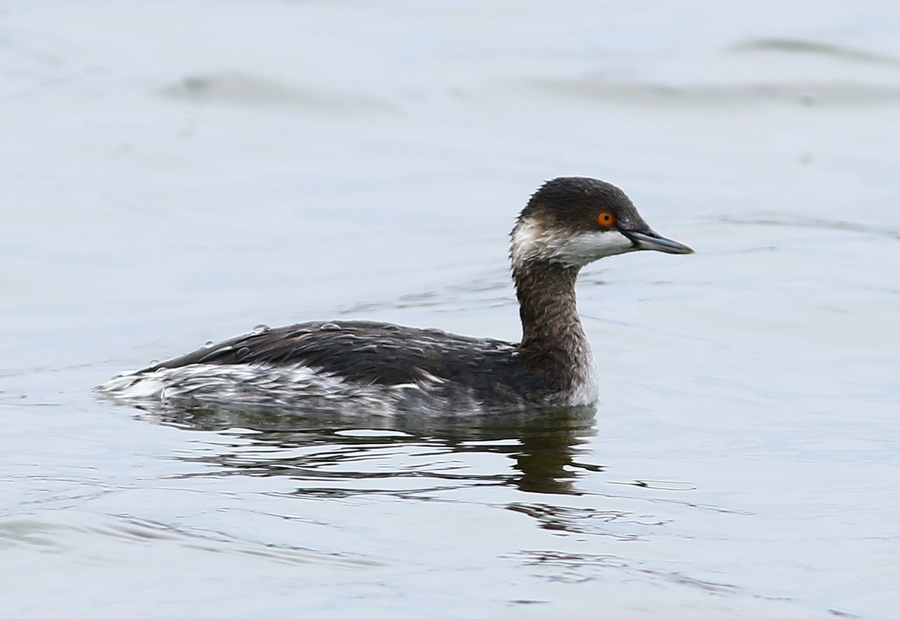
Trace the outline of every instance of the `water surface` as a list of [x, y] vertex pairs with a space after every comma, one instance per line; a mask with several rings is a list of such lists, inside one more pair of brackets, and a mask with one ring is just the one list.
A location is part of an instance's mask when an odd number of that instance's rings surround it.
[[[899, 352], [900, 175], [900, 15], [892, 3], [755, 3], [742, 8], [701, 1], [673, 8], [594, 2], [308, 3], [281, 1], [159, 4], [85, 1], [4, 4], [0, 12], [4, 191], [0, 249], [0, 459], [4, 472], [0, 497], [0, 600], [9, 616], [538, 617], [893, 617], [900, 602], [900, 493]], [[315, 319], [375, 319], [514, 340], [520, 335], [506, 263], [506, 236], [519, 209], [539, 183], [558, 175], [590, 175], [622, 185], [654, 228], [697, 249], [695, 256], [627, 255], [594, 264], [582, 274], [578, 299], [603, 377], [597, 407], [475, 420], [343, 419], [270, 410], [139, 410], [98, 399], [90, 388], [118, 372], [254, 328]]]

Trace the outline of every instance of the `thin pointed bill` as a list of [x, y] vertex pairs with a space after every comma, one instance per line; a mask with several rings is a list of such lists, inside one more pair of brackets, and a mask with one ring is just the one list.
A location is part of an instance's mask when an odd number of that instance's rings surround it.
[[636, 249], [643, 250], [654, 250], [672, 254], [687, 254], [694, 253], [694, 250], [687, 246], [676, 241], [661, 236], [651, 230], [643, 231], [638, 231], [622, 230], [620, 231], [634, 243]]

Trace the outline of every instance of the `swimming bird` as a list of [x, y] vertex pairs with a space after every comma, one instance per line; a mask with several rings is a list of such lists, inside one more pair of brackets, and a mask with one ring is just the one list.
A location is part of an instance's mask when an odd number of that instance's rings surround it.
[[591, 404], [599, 397], [594, 359], [576, 307], [575, 283], [580, 269], [599, 258], [641, 250], [652, 250], [673, 254], [690, 254], [692, 248], [653, 232], [621, 189], [599, 179], [565, 176], [546, 182], [532, 195], [511, 231], [510, 258], [523, 335], [519, 343], [449, 334], [442, 331], [366, 321], [307, 322], [278, 328], [263, 328], [115, 378], [97, 388], [100, 392], [125, 400], [154, 400], [172, 404], [184, 403], [321, 408], [332, 411], [383, 414], [467, 414], [544, 406], [573, 406]]

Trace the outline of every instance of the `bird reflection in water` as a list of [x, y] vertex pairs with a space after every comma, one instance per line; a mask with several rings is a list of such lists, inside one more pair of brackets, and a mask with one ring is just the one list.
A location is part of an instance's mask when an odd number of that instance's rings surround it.
[[[297, 494], [339, 496], [373, 492], [408, 495], [471, 486], [502, 485], [533, 493], [578, 494], [575, 482], [585, 471], [598, 471], [600, 467], [577, 462], [577, 457], [594, 431], [594, 406], [545, 408], [528, 411], [475, 416], [416, 417], [411, 415], [392, 417], [347, 417], [320, 411], [308, 414], [269, 408], [203, 406], [144, 408], [143, 419], [188, 430], [216, 433], [215, 448], [219, 452], [211, 456], [208, 451], [181, 457], [188, 461], [215, 465], [217, 474], [242, 474], [254, 476], [287, 476], [308, 482], [297, 489]], [[500, 455], [513, 460], [512, 466], [494, 466], [486, 472], [481, 456]], [[383, 488], [372, 485], [373, 478], [386, 480]], [[408, 480], [399, 486], [389, 481], [400, 479]], [[233, 444], [223, 443], [222, 439], [233, 439]], [[413, 477], [422, 483], [409, 484]]]

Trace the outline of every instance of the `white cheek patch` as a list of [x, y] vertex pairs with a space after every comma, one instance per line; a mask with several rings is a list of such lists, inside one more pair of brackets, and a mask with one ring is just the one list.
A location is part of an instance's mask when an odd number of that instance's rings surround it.
[[546, 242], [543, 236], [543, 228], [536, 223], [533, 219], [525, 219], [517, 224], [512, 233], [511, 250], [510, 256], [513, 264], [520, 263], [530, 259], [537, 258], [546, 251]]
[[550, 229], [532, 219], [527, 219], [519, 224], [513, 232], [511, 256], [514, 263], [532, 260], [541, 260], [561, 263], [573, 267], [582, 267], [598, 259], [635, 250], [633, 242], [618, 230], [594, 231], [579, 233], [573, 236], [561, 231]]
[[580, 233], [573, 237], [569, 237], [562, 242], [557, 253], [559, 260], [570, 266], [582, 267], [598, 259], [608, 256], [624, 253], [635, 249], [633, 242], [617, 230]]

